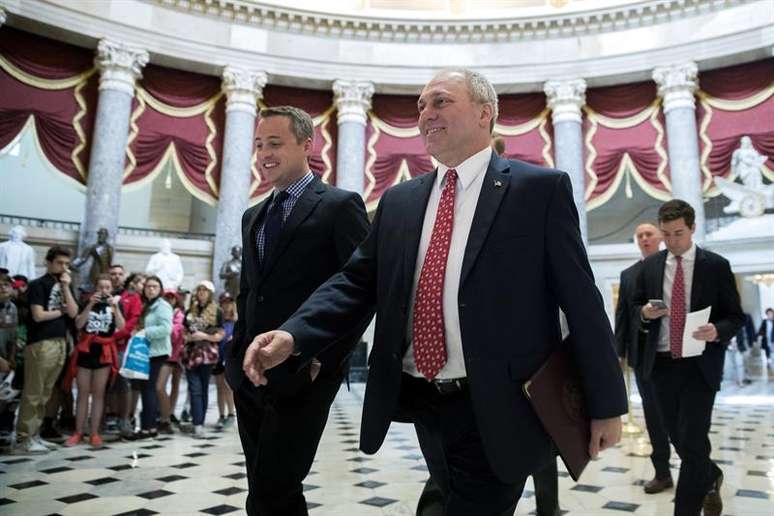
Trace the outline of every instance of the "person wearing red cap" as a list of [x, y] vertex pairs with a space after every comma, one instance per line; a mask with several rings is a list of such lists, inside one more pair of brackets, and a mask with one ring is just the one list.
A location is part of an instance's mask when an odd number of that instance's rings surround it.
[[234, 297], [228, 292], [225, 292], [219, 296], [219, 302], [223, 316], [223, 322], [224, 336], [219, 345], [219, 359], [212, 372], [216, 382], [219, 414], [219, 418], [216, 424], [216, 429], [221, 430], [231, 427], [235, 422], [236, 418], [233, 393], [225, 378], [225, 369], [226, 347], [233, 337], [233, 332], [237, 317], [236, 305]]

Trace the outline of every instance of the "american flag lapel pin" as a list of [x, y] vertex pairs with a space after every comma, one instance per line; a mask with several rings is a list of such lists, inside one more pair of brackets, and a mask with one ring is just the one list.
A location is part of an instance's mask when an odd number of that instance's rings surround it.
[[494, 185], [497, 189], [498, 188], [502, 187], [502, 182], [499, 180], [494, 180]]

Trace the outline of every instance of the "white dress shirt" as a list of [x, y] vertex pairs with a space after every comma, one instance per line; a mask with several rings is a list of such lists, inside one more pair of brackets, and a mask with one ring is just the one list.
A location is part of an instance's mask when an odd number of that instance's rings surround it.
[[[463, 258], [474, 214], [485, 175], [492, 153], [491, 147], [487, 147], [454, 168], [458, 176], [455, 198], [452, 235], [445, 273], [443, 297], [443, 310], [447, 355], [447, 362], [435, 378], [446, 379], [465, 377], [466, 371], [462, 349], [462, 344], [458, 305], [458, 296]], [[426, 208], [415, 268], [411, 297], [407, 331], [409, 347], [403, 358], [403, 370], [412, 376], [423, 377], [417, 370], [413, 355], [412, 329], [414, 301], [421, 271], [430, 242], [437, 211], [445, 183], [445, 176], [450, 167], [439, 164], [436, 178]]]
[[[696, 247], [693, 243], [690, 248], [683, 254], [682, 266], [684, 279], [685, 301], [685, 314], [689, 313], [691, 308], [690, 303], [693, 279], [694, 268], [696, 253]], [[663, 285], [663, 300], [666, 305], [671, 308], [671, 299], [673, 283], [677, 265], [677, 261], [675, 255], [668, 251], [664, 272]], [[668, 352], [671, 350], [670, 339], [670, 315], [662, 316], [657, 352]]]

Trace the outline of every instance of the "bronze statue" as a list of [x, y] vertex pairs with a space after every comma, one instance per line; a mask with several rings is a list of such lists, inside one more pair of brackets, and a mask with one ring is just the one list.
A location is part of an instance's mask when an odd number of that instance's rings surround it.
[[239, 293], [240, 289], [241, 259], [242, 249], [240, 245], [236, 245], [231, 248], [231, 253], [232, 259], [224, 263], [220, 271], [219, 276], [224, 282], [225, 289], [235, 300]]
[[81, 256], [72, 261], [71, 266], [75, 269], [79, 269], [90, 257], [92, 261], [88, 277], [88, 282], [81, 281], [81, 288], [86, 291], [91, 291], [95, 288], [97, 275], [108, 272], [113, 260], [114, 250], [112, 246], [108, 243], [109, 231], [105, 228], [100, 228], [97, 233], [97, 242], [84, 250]]

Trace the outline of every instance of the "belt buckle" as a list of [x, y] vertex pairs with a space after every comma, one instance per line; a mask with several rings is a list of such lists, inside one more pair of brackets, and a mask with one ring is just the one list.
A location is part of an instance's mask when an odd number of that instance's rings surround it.
[[462, 390], [462, 384], [460, 379], [440, 379], [433, 382], [436, 389], [440, 394], [448, 394]]

